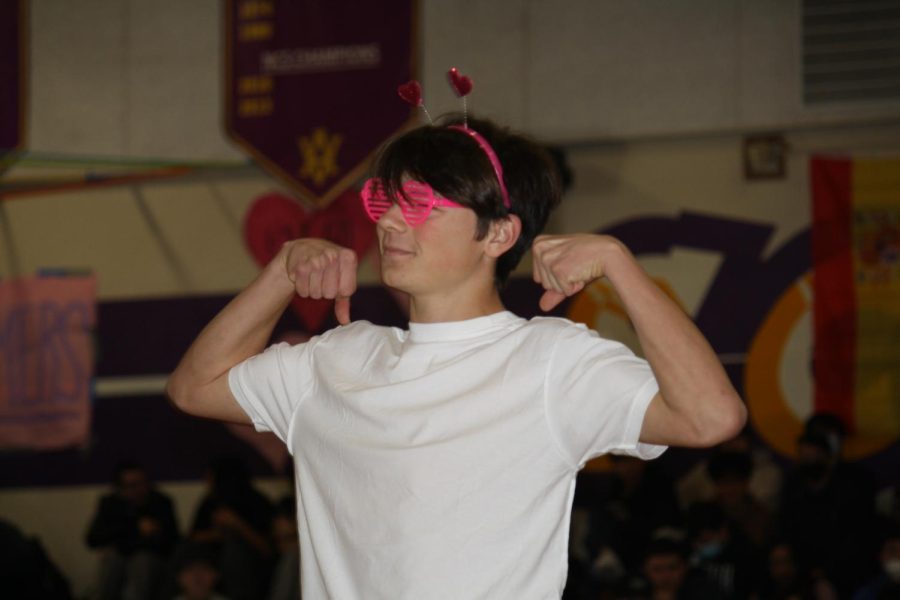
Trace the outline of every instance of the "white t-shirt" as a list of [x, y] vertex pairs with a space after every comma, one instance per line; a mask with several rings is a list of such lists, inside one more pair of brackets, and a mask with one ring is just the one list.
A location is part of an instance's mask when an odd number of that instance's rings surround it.
[[583, 326], [558, 318], [522, 319], [507, 311], [467, 321], [431, 324], [410, 323], [409, 331], [358, 322], [334, 329], [301, 345], [279, 344], [233, 368], [228, 375], [231, 390], [258, 430], [270, 430], [284, 440], [295, 460], [303, 598], [364, 599], [559, 599], [566, 579], [568, 528], [577, 470], [591, 457], [610, 452], [655, 458], [666, 448], [637, 443], [644, 414], [658, 387], [649, 365], [621, 344], [603, 339]]

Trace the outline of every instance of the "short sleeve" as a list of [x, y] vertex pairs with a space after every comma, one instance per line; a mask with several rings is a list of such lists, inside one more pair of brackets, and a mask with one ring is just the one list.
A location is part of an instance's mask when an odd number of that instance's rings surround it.
[[297, 408], [312, 386], [312, 374], [311, 355], [315, 338], [309, 342], [292, 346], [286, 343], [277, 344], [235, 366], [229, 371], [228, 380], [231, 391], [258, 431], [271, 431], [287, 444], [292, 417]]
[[557, 338], [549, 364], [545, 392], [546, 411], [550, 427], [563, 451], [574, 465], [581, 465], [591, 458], [608, 453], [629, 455], [645, 459], [657, 458], [667, 447], [640, 443], [639, 438], [645, 414], [649, 405], [659, 388], [649, 364], [635, 355], [621, 343], [601, 338], [597, 333], [581, 325], [571, 324]]

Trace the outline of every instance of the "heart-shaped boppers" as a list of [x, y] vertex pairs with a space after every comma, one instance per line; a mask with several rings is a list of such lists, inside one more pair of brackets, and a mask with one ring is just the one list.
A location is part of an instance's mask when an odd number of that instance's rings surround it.
[[421, 86], [418, 81], [412, 80], [404, 84], [398, 86], [398, 93], [401, 98], [412, 106], [417, 107], [422, 105], [422, 97]]
[[[358, 193], [352, 189], [345, 192], [324, 209], [309, 213], [294, 199], [279, 193], [269, 193], [256, 198], [248, 210], [244, 220], [244, 240], [251, 254], [261, 267], [275, 257], [285, 242], [302, 237], [323, 238], [355, 251], [360, 260], [372, 246], [375, 240], [375, 228], [364, 212]], [[295, 297], [292, 307], [305, 330], [314, 334], [320, 331], [333, 306], [333, 300], [319, 300]]]
[[448, 76], [451, 87], [459, 97], [463, 97], [469, 94], [472, 90], [473, 84], [471, 79], [468, 76], [462, 75], [455, 66], [448, 71]]

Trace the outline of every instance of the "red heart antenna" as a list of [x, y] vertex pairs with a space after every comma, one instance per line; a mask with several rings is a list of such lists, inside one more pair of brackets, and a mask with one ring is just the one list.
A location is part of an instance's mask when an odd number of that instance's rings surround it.
[[457, 95], [462, 98], [469, 94], [472, 91], [473, 85], [471, 78], [460, 73], [457, 68], [453, 67], [448, 72], [448, 76], [451, 86]]
[[399, 86], [398, 87], [398, 94], [401, 98], [412, 106], [421, 108], [424, 112], [430, 123], [434, 123], [424, 104], [422, 97], [422, 92], [420, 83], [415, 80], [411, 80], [408, 82]]
[[397, 90], [400, 97], [409, 104], [415, 107], [422, 106], [423, 104], [421, 93], [421, 86], [417, 80], [412, 80], [400, 85]]
[[464, 123], [464, 127], [468, 130], [467, 113], [467, 107], [466, 96], [472, 91], [473, 85], [471, 78], [461, 74], [457, 68], [453, 67], [448, 72], [448, 77], [450, 84], [457, 96], [461, 98], [463, 103]]

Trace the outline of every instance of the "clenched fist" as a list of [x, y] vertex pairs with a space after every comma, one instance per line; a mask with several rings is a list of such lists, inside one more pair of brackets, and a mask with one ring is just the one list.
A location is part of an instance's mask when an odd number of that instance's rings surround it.
[[540, 308], [546, 312], [552, 309], [566, 298], [579, 292], [589, 283], [605, 275], [604, 263], [615, 254], [629, 254], [623, 244], [611, 236], [591, 234], [573, 234], [569, 235], [539, 235], [532, 244], [533, 260], [533, 279], [546, 290], [539, 302]]
[[313, 238], [305, 238], [288, 242], [284, 249], [284, 264], [287, 275], [300, 297], [318, 299], [335, 299], [335, 316], [342, 326], [350, 323], [350, 297], [356, 290], [358, 261], [355, 252], [326, 240]]

